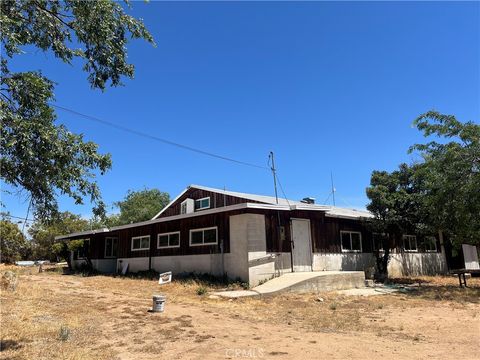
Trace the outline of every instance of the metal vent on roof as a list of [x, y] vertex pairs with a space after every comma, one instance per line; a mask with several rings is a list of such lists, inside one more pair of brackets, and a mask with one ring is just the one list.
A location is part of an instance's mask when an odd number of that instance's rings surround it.
[[315, 198], [311, 197], [306, 197], [302, 199], [301, 202], [307, 204], [315, 204]]

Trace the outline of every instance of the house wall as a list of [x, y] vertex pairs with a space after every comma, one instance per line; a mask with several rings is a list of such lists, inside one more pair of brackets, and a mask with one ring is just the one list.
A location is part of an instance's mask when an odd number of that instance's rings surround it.
[[392, 254], [388, 267], [389, 277], [413, 276], [426, 275], [444, 274], [448, 271], [445, 255], [444, 253], [411, 253], [403, 252], [401, 253], [396, 253]]
[[239, 214], [237, 215], [233, 215], [229, 217], [230, 232], [231, 252], [225, 256], [225, 272], [227, 276], [234, 279], [237, 278], [247, 282], [249, 281], [248, 266], [248, 231], [247, 231], [249, 219], [249, 214]]
[[[248, 209], [190, 217], [118, 230], [113, 232], [93, 234], [75, 238], [90, 238], [90, 257], [100, 271], [107, 271], [120, 265], [120, 261], [129, 263], [130, 272], [148, 270], [151, 256], [151, 268], [160, 271], [211, 273], [215, 275], [227, 274], [230, 278], [239, 278], [252, 284], [291, 271], [291, 258], [290, 253], [291, 239], [290, 218], [302, 218], [310, 220], [313, 260], [312, 267], [314, 271], [330, 270], [368, 270], [374, 266], [374, 258], [372, 252], [372, 235], [363, 221], [326, 217], [322, 211], [292, 211], [260, 209]], [[404, 253], [399, 250], [401, 243], [395, 244], [396, 249], [393, 253], [389, 268], [392, 274], [414, 275], [444, 272], [446, 268], [444, 257], [440, 251], [441, 247], [437, 241], [437, 252], [431, 253], [422, 252], [420, 238], [418, 238], [419, 253]], [[189, 246], [190, 229], [206, 228], [216, 225], [218, 233], [218, 245]], [[362, 235], [362, 252], [342, 252], [340, 234], [341, 230], [359, 231]], [[157, 249], [157, 234], [180, 231], [180, 247]], [[104, 259], [105, 237], [118, 237], [118, 261], [108, 259]], [[131, 237], [150, 235], [150, 250], [131, 251]], [[201, 198], [208, 194], [195, 188], [196, 193], [185, 194], [185, 196]], [[83, 263], [74, 256], [73, 260], [77, 266]], [[280, 235], [280, 227], [284, 228], [284, 239]], [[234, 198], [231, 202], [240, 202], [244, 199]], [[216, 193], [216, 204], [220, 201]]]
[[223, 276], [222, 263], [222, 254], [201, 254], [197, 255], [169, 256], [152, 257], [152, 269], [158, 272], [163, 272], [172, 271], [173, 274], [190, 273], [208, 273], [217, 276]]
[[132, 272], [147, 271], [149, 270], [149, 257], [136, 257], [134, 258], [117, 258], [117, 272], [121, 272], [126, 263], [128, 263], [128, 272]]

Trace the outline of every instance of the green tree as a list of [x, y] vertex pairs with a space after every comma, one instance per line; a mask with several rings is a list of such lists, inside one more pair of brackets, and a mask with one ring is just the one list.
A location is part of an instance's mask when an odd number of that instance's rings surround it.
[[423, 165], [419, 170], [419, 174], [426, 179], [423, 207], [429, 216], [429, 225], [447, 234], [454, 247], [458, 248], [463, 242], [480, 246], [480, 125], [470, 121], [464, 123], [459, 121], [452, 115], [445, 115], [435, 111], [430, 111], [416, 118], [415, 124], [425, 137], [435, 136], [438, 140], [433, 140], [425, 144], [416, 144], [410, 148], [409, 152], [418, 151], [424, 160]]
[[130, 38], [142, 38], [153, 44], [153, 39], [142, 22], [128, 15], [120, 4], [113, 0], [90, 1], [68, 0], [63, 1], [49, 0], [1, 0], [0, 5], [1, 60], [0, 115], [2, 124], [0, 136], [1, 153], [0, 166], [2, 179], [13, 187], [26, 190], [38, 217], [46, 218], [57, 211], [56, 194], [65, 194], [73, 198], [77, 204], [81, 204], [86, 196], [94, 205], [94, 215], [103, 216], [105, 209], [95, 177], [97, 173], [104, 174], [111, 166], [110, 155], [99, 154], [96, 143], [84, 141], [83, 136], [71, 133], [65, 126], [56, 124], [56, 113], [50, 104], [54, 99], [54, 83], [42, 75], [40, 71], [11, 72], [9, 66], [9, 60], [22, 53], [25, 47], [34, 47], [51, 54], [66, 63], [72, 63], [75, 58], [83, 62], [83, 70], [88, 74], [87, 79], [93, 88], [104, 90], [107, 85], [120, 86], [122, 77], [134, 78], [134, 66], [127, 62], [126, 46]]
[[118, 218], [118, 225], [126, 224], [149, 220], [154, 216], [170, 202], [170, 197], [168, 193], [155, 189], [143, 189], [145, 190], [135, 191], [129, 190], [124, 200], [114, 203], [120, 210], [120, 214]]
[[24, 236], [20, 230], [17, 225], [5, 219], [0, 219], [0, 262], [11, 263], [20, 260], [26, 256], [24, 255], [28, 252], [29, 245]]
[[378, 245], [375, 253], [378, 279], [385, 279], [388, 275], [388, 265], [390, 258], [390, 252], [394, 245], [401, 242], [402, 234], [409, 233], [427, 233], [431, 231], [428, 214], [424, 203], [425, 183], [422, 170], [423, 164], [408, 165], [402, 163], [398, 169], [390, 173], [385, 171], [373, 171], [371, 176], [370, 185], [366, 190], [367, 196], [371, 201], [366, 207], [375, 217], [366, 223], [370, 229], [381, 241], [381, 247], [384, 251], [380, 253]]
[[402, 233], [412, 231], [422, 234], [429, 234], [443, 232], [456, 249], [463, 243], [480, 244], [480, 125], [470, 122], [462, 123], [451, 115], [443, 115], [433, 110], [418, 117], [414, 123], [426, 138], [433, 135], [438, 139], [424, 144], [413, 145], [408, 151], [418, 151], [422, 158], [421, 162], [411, 165], [401, 164], [399, 169], [390, 173], [383, 171], [376, 171], [372, 173], [370, 185], [367, 189], [367, 195], [370, 201], [366, 208], [376, 216], [369, 224], [375, 232], [387, 234], [384, 240], [384, 257], [377, 256], [377, 267], [380, 273], [387, 274], [389, 251], [395, 240], [399, 240]]
[[[34, 223], [29, 230], [29, 234], [31, 237], [33, 252], [35, 259], [47, 259], [52, 261], [56, 261], [56, 255], [60, 253], [60, 249], [56, 248], [59, 246], [55, 240], [56, 236], [68, 234], [81, 231], [88, 230], [90, 227], [89, 221], [81, 218], [80, 216], [69, 212], [61, 212], [52, 220], [47, 222], [45, 221], [39, 221]], [[64, 259], [68, 260], [68, 256]], [[65, 253], [61, 256], [64, 257]]]
[[[72, 269], [72, 265], [70, 256], [72, 252], [76, 252], [85, 246], [85, 242], [80, 239], [78, 240], [60, 241], [56, 242], [51, 246], [51, 250], [53, 254], [55, 254], [58, 258], [63, 259], [67, 262], [69, 268]], [[91, 259], [87, 258], [88, 265], [89, 265], [91, 269]]]

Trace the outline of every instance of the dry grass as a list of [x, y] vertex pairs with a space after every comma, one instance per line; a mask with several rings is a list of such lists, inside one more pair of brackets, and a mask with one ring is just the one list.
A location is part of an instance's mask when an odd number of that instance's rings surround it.
[[[222, 347], [236, 342], [231, 324], [235, 322], [235, 331], [242, 331], [242, 327], [274, 326], [292, 332], [292, 342], [308, 333], [339, 334], [388, 338], [395, 342], [420, 343], [428, 344], [442, 341], [451, 344], [456, 342], [456, 334], [449, 328], [444, 328], [445, 319], [435, 319], [435, 314], [448, 317], [452, 327], [459, 326], [465, 322], [479, 323], [480, 279], [469, 279], [469, 289], [459, 289], [456, 277], [425, 277], [420, 279], [396, 279], [394, 282], [407, 284], [411, 290], [399, 294], [368, 297], [346, 296], [333, 292], [318, 294], [288, 294], [272, 297], [231, 300], [215, 299], [198, 295], [198, 287], [212, 291], [229, 286], [224, 283], [215, 283], [210, 279], [198, 278], [180, 279], [160, 288], [155, 280], [104, 276], [83, 277], [62, 275], [52, 267], [49, 271], [39, 274], [35, 268], [19, 269], [20, 279], [16, 292], [1, 292], [1, 319], [2, 359], [85, 359], [150, 358], [156, 354], [179, 354], [187, 348], [196, 349], [204, 344], [215, 344]], [[147, 312], [151, 304], [152, 294], [161, 293], [167, 295], [166, 314], [152, 314]], [[236, 336], [249, 336], [249, 340], [257, 343], [268, 342], [270, 334], [249, 332]], [[313, 347], [319, 345], [315, 337], [307, 342]], [[424, 323], [418, 320], [428, 318]]]

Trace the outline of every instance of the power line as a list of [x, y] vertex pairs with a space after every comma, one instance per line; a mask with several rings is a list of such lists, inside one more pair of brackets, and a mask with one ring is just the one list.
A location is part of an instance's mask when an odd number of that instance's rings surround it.
[[32, 221], [32, 222], [36, 220], [32, 219], [30, 219], [25, 217], [21, 217], [8, 214], [2, 213], [1, 215], [0, 213], [0, 218], [6, 217], [18, 219], [25, 221]]
[[276, 177], [277, 181], [279, 185], [283, 195], [289, 207], [290, 207], [290, 203], [286, 195], [282, 185], [279, 179], [278, 174], [277, 172]]
[[235, 163], [242, 165], [256, 168], [269, 170], [267, 167], [251, 163], [238, 160], [228, 157], [199, 149], [178, 143], [143, 132], [107, 121], [90, 115], [84, 114], [74, 110], [66, 108], [65, 107], [50, 103], [50, 105], [57, 108], [62, 110], [102, 124], [108, 126], [130, 133], [166, 144], [211, 157]]

